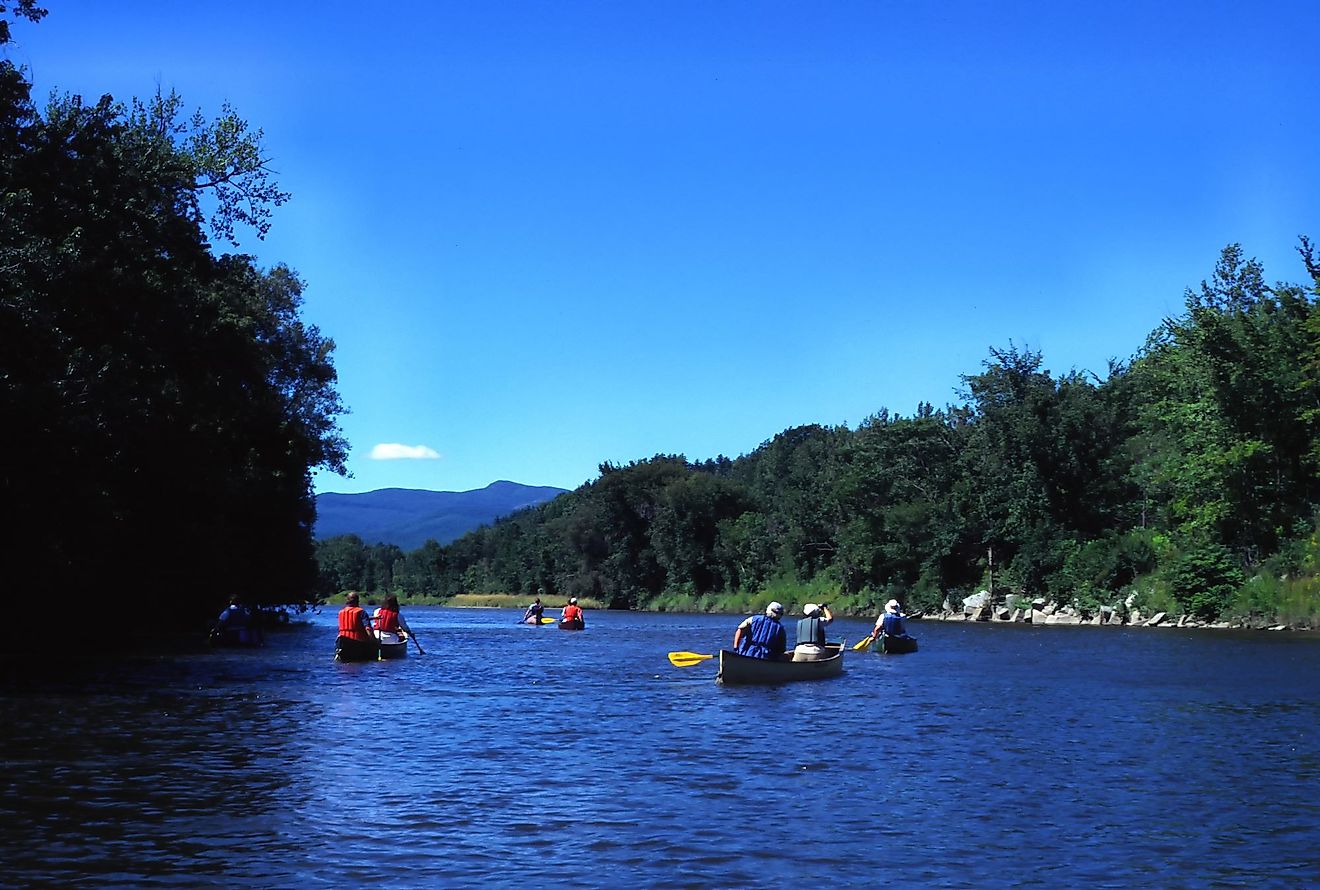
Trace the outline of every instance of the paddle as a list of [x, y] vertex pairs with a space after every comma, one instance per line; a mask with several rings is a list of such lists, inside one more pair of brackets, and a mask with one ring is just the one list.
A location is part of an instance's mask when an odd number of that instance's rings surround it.
[[865, 648], [870, 645], [873, 640], [873, 637], [868, 636], [863, 638], [856, 644], [852, 648], [853, 651], [861, 651]]
[[424, 655], [426, 654], [420, 643], [414, 634], [408, 633], [408, 639], [411, 639], [417, 648], [420, 655]]
[[714, 655], [702, 654], [681, 651], [668, 653], [668, 658], [674, 666], [683, 667], [696, 665], [702, 661], [714, 658]]

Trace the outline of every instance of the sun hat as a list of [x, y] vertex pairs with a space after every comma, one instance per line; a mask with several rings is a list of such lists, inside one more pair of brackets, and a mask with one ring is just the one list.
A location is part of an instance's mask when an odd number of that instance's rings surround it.
[[885, 607], [886, 611], [898, 612], [900, 606], [897, 600], [892, 600], [888, 601]]
[[821, 609], [821, 607], [814, 603], [806, 603], [803, 608], [803, 614], [809, 617]]
[[782, 615], [784, 612], [784, 606], [780, 603], [776, 601], [772, 601], [766, 608], [765, 613], [768, 616], [773, 616]]

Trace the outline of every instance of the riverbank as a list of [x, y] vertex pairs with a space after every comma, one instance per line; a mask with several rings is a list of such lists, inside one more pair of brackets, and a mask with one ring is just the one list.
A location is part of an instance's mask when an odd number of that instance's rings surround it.
[[1308, 632], [1320, 630], [1316, 625], [1305, 623], [1279, 623], [1260, 618], [1244, 618], [1209, 621], [1192, 618], [1185, 614], [1174, 616], [1162, 611], [1146, 616], [1137, 611], [1124, 614], [1118, 610], [1101, 610], [1092, 616], [1085, 616], [1072, 607], [1038, 602], [1031, 607], [983, 606], [966, 607], [961, 611], [948, 610], [927, 615], [920, 614], [909, 617], [927, 620], [969, 622], [1071, 626], [1147, 627]]
[[[1038, 600], [1029, 605], [1007, 606], [964, 605], [961, 611], [949, 608], [936, 612], [913, 611], [908, 617], [917, 620], [986, 622], [991, 623], [1075, 626], [1108, 626], [1287, 631], [1320, 631], [1320, 620], [1280, 622], [1257, 616], [1237, 617], [1211, 621], [1159, 611], [1147, 615], [1137, 610], [1103, 609], [1088, 616], [1069, 606], [1060, 606]], [[792, 596], [781, 590], [775, 596], [738, 596], [730, 598], [664, 596], [635, 611], [660, 613], [673, 612], [719, 615], [757, 615], [772, 598], [784, 603], [788, 615], [798, 615], [807, 602], [826, 603], [837, 617], [870, 619], [877, 616], [879, 608], [846, 596], [833, 599], [821, 593]], [[481, 594], [460, 594], [450, 598], [399, 596], [401, 606], [446, 606], [460, 608], [526, 608], [530, 601], [525, 595], [485, 593]], [[578, 604], [587, 612], [608, 609], [608, 604], [581, 597]], [[362, 593], [363, 606], [377, 606], [384, 595], [380, 593], [368, 594]], [[323, 607], [338, 607], [344, 603], [345, 593], [324, 600]], [[543, 597], [545, 608], [551, 612], [562, 608], [562, 602]]]

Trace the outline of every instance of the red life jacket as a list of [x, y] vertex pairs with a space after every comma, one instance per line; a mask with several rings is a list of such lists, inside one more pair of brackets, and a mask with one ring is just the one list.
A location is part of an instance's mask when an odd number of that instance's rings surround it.
[[340, 612], [338, 617], [339, 623], [339, 635], [348, 638], [365, 642], [373, 642], [373, 638], [365, 632], [362, 619], [365, 614], [361, 608], [356, 606], [345, 606]]
[[572, 620], [582, 618], [582, 611], [577, 605], [569, 604], [563, 608], [561, 620], [566, 622]]
[[380, 631], [393, 632], [398, 633], [401, 629], [399, 619], [399, 612], [382, 608], [374, 619], [375, 623], [375, 628]]

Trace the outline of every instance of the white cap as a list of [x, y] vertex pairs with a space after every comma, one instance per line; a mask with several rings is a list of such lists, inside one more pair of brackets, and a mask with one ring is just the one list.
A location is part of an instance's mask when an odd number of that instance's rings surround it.
[[768, 616], [778, 616], [784, 614], [784, 606], [780, 603], [776, 601], [772, 601], [766, 608], [765, 613]]
[[806, 603], [803, 608], [803, 614], [809, 617], [822, 608], [818, 605], [813, 603]]

